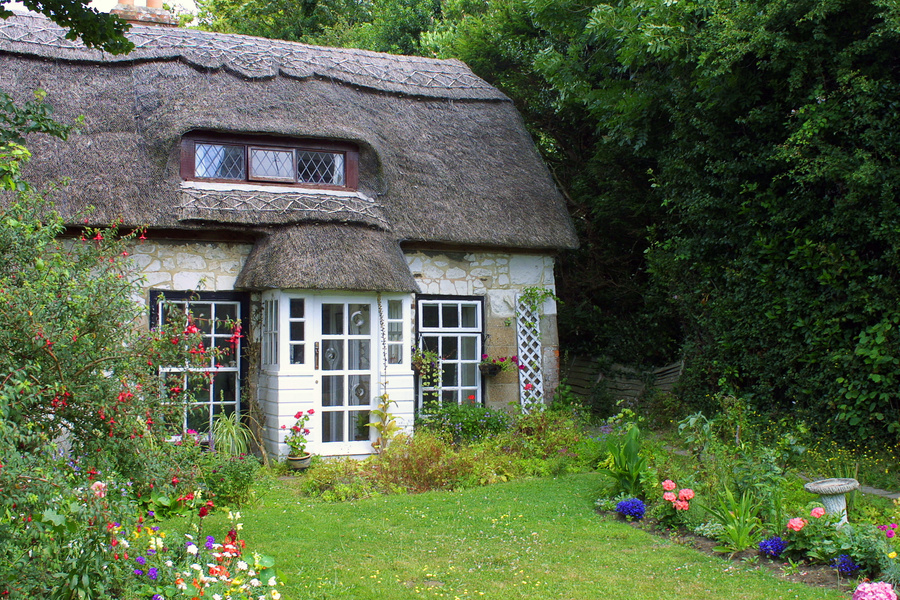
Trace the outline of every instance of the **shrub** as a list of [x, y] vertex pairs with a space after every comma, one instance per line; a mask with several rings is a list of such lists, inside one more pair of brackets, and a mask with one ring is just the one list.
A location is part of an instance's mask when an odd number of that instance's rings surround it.
[[255, 456], [245, 454], [227, 457], [217, 453], [207, 453], [202, 468], [202, 479], [206, 489], [214, 495], [217, 504], [239, 506], [249, 499], [251, 492], [251, 488], [260, 465], [259, 461]]
[[468, 405], [446, 404], [427, 414], [421, 415], [417, 425], [425, 429], [445, 436], [457, 443], [474, 443], [504, 432], [508, 430], [510, 423], [509, 416], [504, 412], [492, 409], [479, 405]]
[[380, 493], [374, 481], [374, 474], [368, 462], [359, 461], [351, 458], [339, 458], [320, 461], [308, 469], [302, 488], [305, 493], [312, 496], [319, 497], [327, 501], [344, 501], [361, 499], [374, 496]]

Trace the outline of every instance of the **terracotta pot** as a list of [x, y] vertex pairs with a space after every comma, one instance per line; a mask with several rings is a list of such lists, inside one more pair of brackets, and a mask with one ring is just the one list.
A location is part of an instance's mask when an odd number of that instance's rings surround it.
[[310, 466], [312, 455], [308, 453], [302, 456], [288, 456], [286, 460], [288, 468], [291, 470], [304, 470]]

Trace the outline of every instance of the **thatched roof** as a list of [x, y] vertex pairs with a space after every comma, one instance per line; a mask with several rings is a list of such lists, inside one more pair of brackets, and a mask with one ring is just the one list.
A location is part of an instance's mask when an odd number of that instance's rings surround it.
[[406, 265], [406, 261], [396, 242], [389, 233], [361, 227], [330, 224], [302, 224], [268, 230], [266, 235], [256, 243], [237, 282], [238, 287], [252, 289], [335, 289], [334, 281], [342, 282], [341, 289], [413, 292], [418, 290], [416, 283]]
[[[27, 174], [38, 183], [70, 178], [70, 186], [54, 199], [66, 215], [90, 205], [96, 207], [91, 220], [102, 224], [120, 218], [127, 224], [172, 229], [243, 226], [263, 233], [267, 226], [334, 222], [383, 231], [395, 246], [407, 242], [547, 251], [572, 247], [577, 243], [564, 203], [511, 102], [458, 61], [396, 56], [349, 49], [321, 48], [286, 42], [181, 29], [135, 26], [129, 34], [137, 49], [127, 56], [111, 56], [65, 39], [65, 31], [42, 17], [18, 15], [0, 23], [0, 87], [18, 99], [27, 99], [35, 88], [45, 89], [61, 121], [85, 115], [84, 125], [66, 142], [43, 138], [30, 141], [34, 157]], [[185, 133], [198, 130], [346, 141], [359, 146], [359, 192], [341, 193], [241, 185], [233, 188], [187, 184], [180, 177], [180, 140]]]

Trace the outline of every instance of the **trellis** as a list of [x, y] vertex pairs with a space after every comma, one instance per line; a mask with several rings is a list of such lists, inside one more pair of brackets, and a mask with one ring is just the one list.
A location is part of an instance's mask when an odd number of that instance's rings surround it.
[[519, 365], [519, 389], [520, 405], [524, 413], [529, 412], [534, 405], [543, 402], [544, 395], [542, 369], [542, 350], [539, 307], [532, 305], [520, 294], [516, 301], [516, 325]]

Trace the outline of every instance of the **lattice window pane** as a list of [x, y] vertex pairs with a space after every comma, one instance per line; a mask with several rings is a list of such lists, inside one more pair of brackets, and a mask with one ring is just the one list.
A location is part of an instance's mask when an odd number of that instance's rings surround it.
[[195, 176], [205, 178], [228, 179], [237, 179], [242, 180], [246, 178], [244, 151], [242, 146], [201, 143], [197, 143], [195, 147]]
[[345, 181], [344, 174], [344, 154], [306, 151], [297, 151], [297, 163], [298, 181], [306, 183], [316, 183], [343, 186]]
[[294, 182], [292, 165], [293, 159], [293, 150], [282, 150], [255, 148], [250, 149], [251, 178], [264, 179], [273, 179]]

